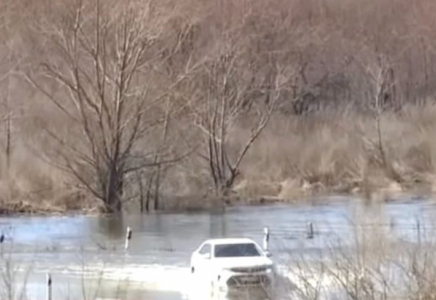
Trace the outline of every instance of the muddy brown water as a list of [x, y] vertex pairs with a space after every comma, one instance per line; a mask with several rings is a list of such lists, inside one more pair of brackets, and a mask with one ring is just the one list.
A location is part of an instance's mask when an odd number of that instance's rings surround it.
[[[357, 200], [337, 197], [308, 202], [304, 204], [249, 207], [233, 207], [226, 209], [225, 213], [153, 214], [148, 215], [128, 214], [117, 216], [40, 216], [0, 217], [0, 230], [7, 236], [1, 247], [2, 256], [0, 265], [2, 269], [0, 285], [3, 295], [9, 290], [4, 283], [5, 274], [13, 274], [12, 287], [16, 298], [45, 299], [46, 289], [46, 273], [51, 273], [53, 285], [53, 299], [157, 299], [171, 300], [189, 298], [189, 260], [191, 252], [205, 239], [215, 237], [250, 237], [262, 244], [264, 226], [270, 227], [270, 250], [279, 265], [285, 263], [290, 253], [305, 255], [316, 254], [333, 247], [347, 247], [353, 240], [357, 228], [382, 230], [398, 239], [413, 243], [427, 238], [426, 232], [430, 232], [435, 228], [432, 220], [436, 220], [436, 206], [434, 201], [427, 199], [401, 199], [394, 202], [369, 206]], [[124, 244], [127, 225], [133, 229], [129, 250], [125, 251]], [[307, 222], [313, 222], [315, 233], [313, 240], [307, 238]]]

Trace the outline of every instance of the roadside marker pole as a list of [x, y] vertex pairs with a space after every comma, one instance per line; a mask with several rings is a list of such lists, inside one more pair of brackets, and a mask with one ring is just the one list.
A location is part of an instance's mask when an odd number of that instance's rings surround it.
[[0, 237], [0, 256], [3, 256], [3, 243], [5, 239], [5, 236], [3, 232]]
[[52, 300], [52, 279], [50, 274], [48, 272], [46, 275], [46, 282], [47, 286], [46, 299], [48, 300]]
[[307, 237], [308, 239], [312, 239], [314, 237], [314, 233], [313, 226], [312, 222], [310, 222], [308, 223], [307, 232]]
[[269, 234], [269, 229], [268, 227], [264, 227], [264, 232], [263, 247], [266, 252], [268, 250], [269, 242], [269, 238], [270, 232]]
[[125, 249], [127, 250], [129, 246], [129, 242], [132, 236], [132, 231], [130, 227], [127, 227], [126, 237], [125, 242]]

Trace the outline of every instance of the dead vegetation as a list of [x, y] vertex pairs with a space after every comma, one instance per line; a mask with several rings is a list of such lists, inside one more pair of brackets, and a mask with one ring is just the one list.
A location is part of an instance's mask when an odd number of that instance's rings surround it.
[[372, 227], [354, 225], [354, 233], [346, 237], [339, 236], [329, 239], [330, 243], [323, 249], [313, 254], [297, 251], [299, 254], [291, 253], [284, 272], [288, 274], [289, 281], [283, 285], [283, 293], [291, 299], [360, 299], [434, 299], [436, 295], [434, 280], [436, 268], [433, 255], [435, 245], [431, 232], [435, 229], [431, 226], [423, 230], [418, 223], [416, 228], [410, 227], [408, 233], [413, 238], [406, 241], [396, 235], [389, 228], [379, 225]]
[[[244, 190], [248, 196], [263, 195], [277, 197], [290, 200], [304, 196], [312, 196], [318, 194], [334, 193], [362, 195], [383, 200], [387, 200], [405, 193], [425, 193], [430, 194], [434, 192], [434, 160], [435, 146], [432, 142], [432, 137], [436, 124], [427, 123], [436, 109], [434, 103], [421, 106], [407, 106], [399, 113], [385, 113], [380, 118], [384, 133], [383, 144], [384, 152], [379, 151], [377, 126], [371, 118], [350, 112], [339, 115], [321, 113], [308, 124], [297, 118], [275, 119], [258, 143], [264, 145], [258, 150], [250, 153], [244, 174], [249, 174], [236, 188], [240, 194]], [[253, 189], [254, 194], [250, 194]]]
[[1, 2], [0, 19], [0, 163], [0, 189], [6, 213], [15, 207], [33, 207], [31, 211], [51, 206], [66, 209], [94, 206], [112, 212], [131, 205], [145, 211], [181, 206], [177, 199], [202, 198], [198, 206], [210, 207], [205, 200], [223, 196], [227, 199], [254, 199], [258, 201], [296, 200], [304, 196], [331, 193], [353, 193], [384, 200], [405, 192], [433, 193], [435, 175], [433, 137], [434, 132], [436, 72], [434, 4], [431, 0], [418, 1], [412, 8], [407, 0], [371, 0], [364, 3], [342, 0], [326, 2], [296, 0], [240, 1], [101, 1], [97, 0], [53, 1], [6, 0]]

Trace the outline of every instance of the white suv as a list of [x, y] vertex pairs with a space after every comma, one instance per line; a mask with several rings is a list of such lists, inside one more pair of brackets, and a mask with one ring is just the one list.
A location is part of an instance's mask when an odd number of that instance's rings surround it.
[[220, 292], [231, 292], [240, 288], [253, 287], [261, 287], [266, 291], [270, 291], [274, 278], [275, 271], [273, 261], [268, 257], [272, 256], [267, 252], [264, 252], [257, 243], [250, 239], [246, 238], [227, 238], [225, 239], [211, 239], [207, 240], [200, 245], [198, 249], [194, 251], [191, 257], [191, 270], [197, 282], [201, 282], [212, 288], [213, 293]]

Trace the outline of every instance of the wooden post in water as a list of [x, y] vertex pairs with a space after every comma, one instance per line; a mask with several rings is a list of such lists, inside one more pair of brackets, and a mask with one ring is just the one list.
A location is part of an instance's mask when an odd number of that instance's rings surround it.
[[52, 300], [52, 279], [50, 274], [48, 272], [46, 275], [46, 289], [47, 287], [46, 296], [46, 300]]
[[125, 242], [125, 249], [127, 250], [129, 246], [129, 242], [132, 236], [132, 231], [130, 227], [127, 227], [126, 237]]
[[264, 227], [264, 232], [263, 247], [265, 251], [268, 251], [269, 241], [269, 229], [268, 227]]
[[314, 235], [313, 225], [312, 222], [309, 222], [307, 228], [307, 238], [309, 239], [313, 239]]
[[0, 256], [3, 256], [3, 243], [5, 239], [5, 236], [3, 232], [0, 237]]

